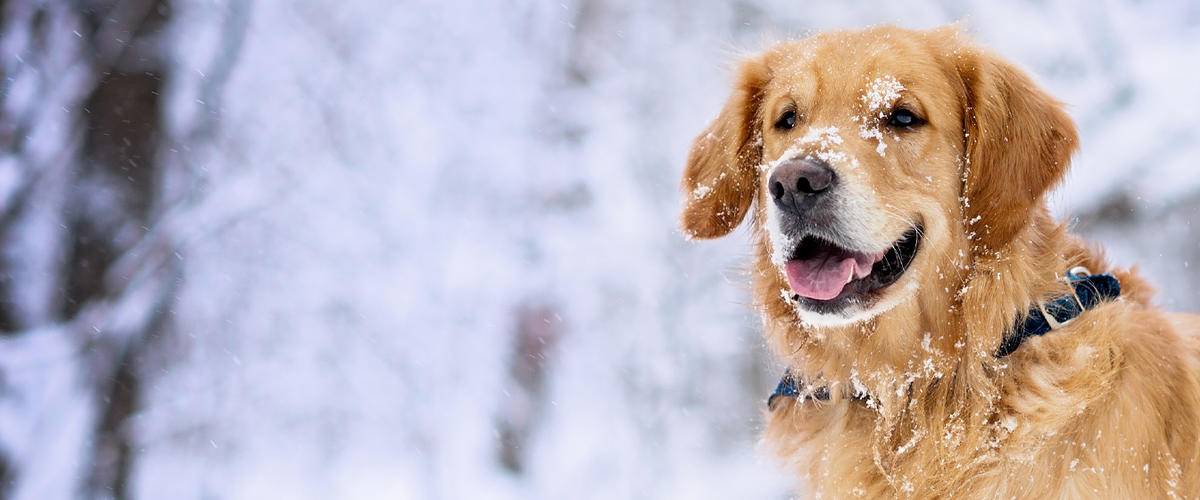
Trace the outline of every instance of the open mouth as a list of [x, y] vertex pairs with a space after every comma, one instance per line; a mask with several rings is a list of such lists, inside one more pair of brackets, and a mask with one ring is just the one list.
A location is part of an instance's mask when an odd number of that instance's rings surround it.
[[783, 267], [795, 301], [802, 301], [820, 312], [833, 312], [854, 300], [860, 302], [871, 298], [900, 279], [912, 262], [920, 246], [922, 228], [918, 226], [908, 231], [886, 251], [871, 253], [847, 249], [813, 235], [802, 237]]

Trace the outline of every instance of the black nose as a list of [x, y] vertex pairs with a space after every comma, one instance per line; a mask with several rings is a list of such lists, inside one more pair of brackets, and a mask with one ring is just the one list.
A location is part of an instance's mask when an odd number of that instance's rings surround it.
[[787, 161], [775, 168], [769, 180], [769, 190], [776, 205], [783, 209], [798, 210], [804, 205], [806, 200], [813, 198], [829, 190], [836, 182], [836, 173], [822, 160], [800, 159]]

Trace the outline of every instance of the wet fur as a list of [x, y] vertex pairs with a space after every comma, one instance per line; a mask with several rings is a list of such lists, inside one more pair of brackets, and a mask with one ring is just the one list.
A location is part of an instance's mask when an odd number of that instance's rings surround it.
[[[788, 400], [769, 415], [765, 439], [807, 479], [801, 484], [824, 497], [1001, 498], [1196, 498], [1200, 489], [1200, 318], [1165, 313], [1150, 305], [1151, 288], [1131, 270], [1112, 269], [1099, 251], [1074, 237], [1045, 210], [1045, 194], [1063, 177], [1077, 142], [1074, 124], [1059, 105], [1016, 67], [968, 42], [954, 28], [920, 32], [882, 26], [863, 31], [837, 32], [779, 45], [741, 64], [732, 94], [717, 118], [696, 138], [684, 175], [685, 205], [680, 223], [688, 237], [711, 238], [725, 235], [750, 215], [757, 247], [751, 272], [769, 346], [803, 379], [832, 387], [830, 402]], [[853, 135], [843, 146], [862, 163], [853, 181], [870, 184], [885, 209], [902, 219], [918, 214], [927, 218], [925, 241], [909, 273], [913, 290], [891, 309], [854, 325], [813, 327], [779, 293], [788, 286], [772, 261], [760, 165], [775, 157], [790, 139], [773, 137], [769, 126], [778, 96], [805, 96], [806, 127], [837, 122], [866, 78], [881, 71], [921, 76], [921, 105], [931, 128], [889, 146], [885, 157], [873, 153], [874, 142]], [[1060, 273], [1078, 264], [1120, 277], [1123, 298], [1089, 311], [1073, 324], [1032, 340], [1004, 359], [993, 358], [1004, 334], [1033, 304], [1067, 292]], [[849, 397], [856, 388], [872, 395], [871, 406]]]

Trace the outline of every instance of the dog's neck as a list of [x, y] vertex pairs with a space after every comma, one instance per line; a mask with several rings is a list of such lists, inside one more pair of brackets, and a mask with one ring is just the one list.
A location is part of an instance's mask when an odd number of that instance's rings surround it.
[[[928, 396], [993, 398], [998, 363], [993, 354], [1016, 320], [1037, 303], [1051, 296], [1062, 294], [1066, 287], [1058, 278], [1064, 270], [1073, 265], [1088, 264], [1085, 249], [1073, 241], [1044, 208], [1035, 212], [1029, 225], [1004, 246], [996, 250], [981, 248], [964, 239], [955, 243], [925, 266], [922, 286], [916, 289], [913, 296], [886, 313], [863, 323], [845, 327], [814, 329], [798, 323], [793, 311], [783, 311], [783, 320], [769, 304], [764, 304], [768, 339], [800, 378], [850, 393], [868, 393], [875, 403], [866, 410], [879, 412], [886, 420], [897, 417], [917, 392]], [[949, 384], [964, 390], [928, 392], [932, 386]], [[1073, 248], [1071, 255], [1061, 255], [1054, 249]], [[1008, 257], [1021, 254], [1021, 260]]]

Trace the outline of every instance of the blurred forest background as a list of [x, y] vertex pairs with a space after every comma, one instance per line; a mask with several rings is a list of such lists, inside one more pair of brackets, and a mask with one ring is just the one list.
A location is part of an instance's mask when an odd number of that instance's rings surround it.
[[631, 0], [505, 1], [0, 0], [0, 499], [120, 498], [372, 498], [437, 499], [788, 498], [789, 476], [756, 444], [763, 402], [779, 371], [762, 347], [741, 266], [750, 249], [744, 231], [711, 245], [686, 243], [675, 228], [678, 177], [690, 140], [718, 110], [727, 92], [731, 62], [770, 43], [819, 30], [889, 22], [924, 28], [959, 20], [976, 38], [1022, 65], [1070, 107], [1084, 140], [1067, 185], [1053, 196], [1054, 209], [1124, 265], [1138, 263], [1162, 291], [1158, 302], [1173, 310], [1200, 308], [1200, 240], [1191, 226], [1200, 209], [1200, 98], [1200, 4], [1189, 1], [1102, 0], [847, 2]]

